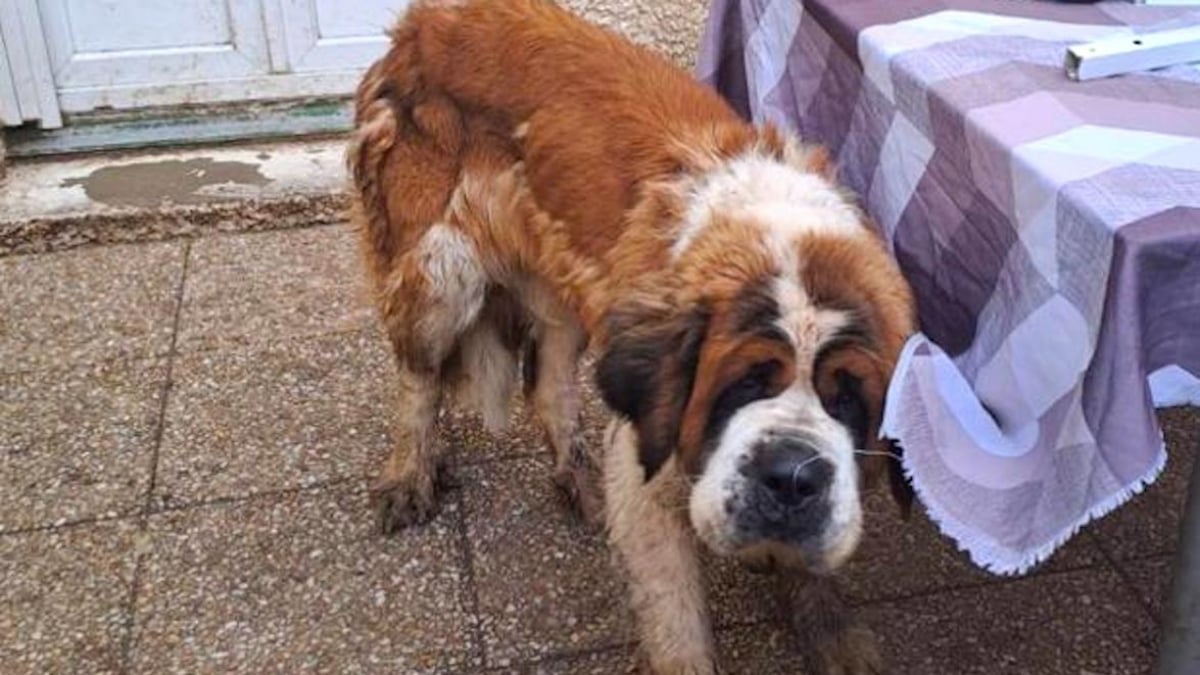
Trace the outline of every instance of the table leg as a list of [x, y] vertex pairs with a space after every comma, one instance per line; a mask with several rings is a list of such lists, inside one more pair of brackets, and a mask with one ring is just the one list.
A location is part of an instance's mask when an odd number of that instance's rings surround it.
[[1181, 535], [1174, 565], [1173, 579], [1162, 623], [1162, 630], [1157, 675], [1195, 675], [1200, 672], [1200, 458], [1194, 465], [1181, 528]]

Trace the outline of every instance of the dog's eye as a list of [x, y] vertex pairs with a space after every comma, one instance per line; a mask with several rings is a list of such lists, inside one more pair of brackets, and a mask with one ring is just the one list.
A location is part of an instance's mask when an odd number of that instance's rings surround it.
[[725, 393], [733, 399], [740, 400], [751, 400], [762, 395], [766, 388], [766, 383], [764, 378], [758, 373], [752, 373], [743, 377], [730, 386]]
[[748, 369], [743, 376], [723, 389], [712, 407], [705, 429], [705, 437], [710, 438], [722, 430], [731, 417], [742, 407], [754, 401], [771, 396], [774, 392], [773, 382], [782, 366], [780, 362], [773, 360], [757, 364]]
[[774, 361], [769, 361], [752, 366], [745, 375], [727, 388], [722, 394], [722, 398], [727, 398], [729, 403], [739, 406], [764, 397], [769, 393], [771, 380], [778, 368], [778, 363]]
[[861, 448], [866, 441], [868, 414], [866, 405], [862, 398], [861, 389], [862, 383], [858, 378], [843, 370], [839, 370], [835, 374], [837, 385], [837, 391], [835, 395], [822, 401], [827, 413], [836, 420], [846, 426], [853, 436], [857, 446]]
[[843, 420], [851, 413], [853, 406], [857, 405], [858, 401], [856, 396], [848, 391], [840, 389], [834, 399], [831, 413], [836, 419]]
[[717, 398], [711, 411], [706, 428], [706, 436], [710, 436], [720, 430], [731, 417], [742, 407], [752, 402], [769, 396], [772, 392], [772, 380], [782, 366], [778, 361], [769, 361], [754, 365], [740, 378], [725, 388]]

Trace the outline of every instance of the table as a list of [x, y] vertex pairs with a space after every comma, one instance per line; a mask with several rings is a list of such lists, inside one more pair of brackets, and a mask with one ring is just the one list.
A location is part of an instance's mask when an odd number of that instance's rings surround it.
[[[1045, 559], [1088, 522], [1121, 505], [1157, 477], [1167, 459], [1154, 407], [1200, 404], [1200, 67], [1186, 66], [1082, 83], [1069, 81], [1062, 66], [1066, 46], [1119, 34], [1200, 23], [1198, 9], [1110, 3], [1084, 5], [1008, 0], [713, 0], [697, 75], [716, 87], [749, 119], [774, 122], [831, 148], [845, 183], [858, 192], [915, 291], [922, 333], [910, 340], [889, 390], [883, 430], [905, 447], [905, 468], [932, 519], [982, 567], [1000, 574], [1022, 574]], [[1194, 479], [1164, 641], [1161, 674], [1200, 671], [1200, 482]]]

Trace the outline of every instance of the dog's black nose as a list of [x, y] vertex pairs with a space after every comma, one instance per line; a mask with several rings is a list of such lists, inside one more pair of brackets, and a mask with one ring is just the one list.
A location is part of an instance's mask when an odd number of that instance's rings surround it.
[[774, 500], [783, 506], [797, 506], [810, 499], [823, 495], [828, 489], [833, 473], [831, 464], [820, 456], [811, 446], [798, 439], [785, 437], [767, 443], [760, 449], [754, 462], [758, 480]]

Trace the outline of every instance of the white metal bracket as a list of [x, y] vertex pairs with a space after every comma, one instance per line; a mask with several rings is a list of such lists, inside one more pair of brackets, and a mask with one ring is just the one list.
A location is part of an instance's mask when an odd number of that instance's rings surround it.
[[1068, 75], [1071, 79], [1082, 81], [1200, 61], [1200, 26], [1189, 27], [1139, 34], [1127, 34], [1069, 47], [1066, 54], [1065, 66]]

